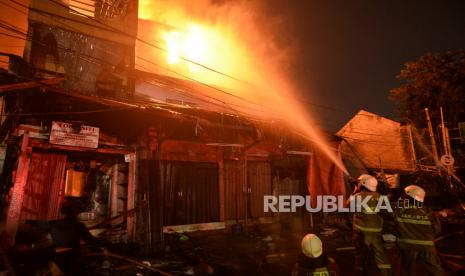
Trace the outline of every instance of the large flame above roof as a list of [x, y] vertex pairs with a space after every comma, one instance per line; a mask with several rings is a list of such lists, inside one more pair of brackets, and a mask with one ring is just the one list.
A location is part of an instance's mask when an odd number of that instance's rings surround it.
[[219, 1], [197, 0], [193, 1], [159, 0], [140, 0], [139, 18], [152, 21], [151, 27], [139, 27], [139, 36], [160, 46], [161, 49], [144, 45], [138, 45], [137, 54], [148, 58], [137, 60], [136, 64], [142, 69], [147, 69], [179, 78], [185, 78], [216, 87], [222, 87], [215, 97], [220, 98], [226, 90], [235, 97], [228, 99], [228, 104], [237, 108], [238, 113], [250, 115], [250, 103], [260, 113], [254, 112], [254, 116], [263, 119], [279, 118], [285, 121], [297, 131], [319, 146], [341, 169], [345, 171], [341, 162], [322, 138], [308, 113], [297, 99], [296, 89], [284, 71], [292, 63], [294, 47], [277, 46], [276, 42], [279, 35], [285, 32], [280, 20], [275, 20], [260, 13], [259, 3], [251, 3], [244, 1]]

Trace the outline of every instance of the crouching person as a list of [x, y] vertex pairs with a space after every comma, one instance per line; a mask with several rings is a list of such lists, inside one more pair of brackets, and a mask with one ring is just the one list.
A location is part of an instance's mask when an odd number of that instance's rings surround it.
[[292, 276], [334, 276], [338, 275], [338, 268], [335, 262], [332, 258], [327, 257], [324, 253], [322, 243], [318, 236], [314, 234], [307, 234], [302, 240], [301, 244], [302, 252], [299, 256], [297, 261], [292, 272]]
[[54, 253], [53, 252], [52, 262], [50, 262], [50, 268], [53, 275], [72, 275], [77, 273], [77, 263], [82, 255], [80, 246], [81, 240], [90, 245], [97, 246], [98, 242], [90, 233], [84, 224], [77, 219], [77, 214], [71, 206], [62, 205], [60, 211], [62, 218], [58, 220], [48, 221], [27, 221], [26, 223], [39, 228], [50, 233], [52, 238]]
[[417, 262], [420, 262], [430, 275], [444, 275], [445, 273], [441, 267], [440, 260], [435, 249], [434, 236], [440, 232], [440, 222], [438, 218], [433, 217], [429, 209], [423, 206], [425, 195], [425, 191], [421, 187], [414, 185], [410, 185], [404, 189], [405, 193], [404, 200], [397, 202], [400, 203], [395, 213], [395, 220], [398, 232], [398, 246], [401, 252], [401, 275], [415, 275], [415, 266]]

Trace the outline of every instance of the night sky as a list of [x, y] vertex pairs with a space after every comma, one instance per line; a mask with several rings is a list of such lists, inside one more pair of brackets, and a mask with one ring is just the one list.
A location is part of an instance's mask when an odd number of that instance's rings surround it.
[[[395, 118], [394, 106], [387, 98], [389, 90], [399, 85], [395, 78], [405, 62], [415, 60], [427, 52], [441, 52], [451, 50], [465, 49], [465, 1], [302, 1], [291, 1], [274, 0], [261, 3], [265, 14], [271, 18], [280, 20], [285, 27], [286, 34], [280, 34], [279, 41], [283, 46], [290, 44], [298, 46], [300, 58], [290, 69], [302, 93], [302, 98], [308, 98], [310, 102], [329, 107], [324, 108], [309, 104], [309, 109], [323, 115], [322, 124], [329, 130], [337, 130], [361, 108], [386, 116]], [[0, 3], [0, 19], [24, 27], [28, 24], [26, 17]], [[22, 52], [20, 41], [0, 36], [0, 51]], [[13, 4], [7, 0], [0, 0], [5, 3]]]
[[285, 17], [289, 36], [285, 39], [296, 39], [302, 51], [302, 58], [294, 68], [293, 73], [311, 102], [333, 107], [339, 111], [308, 105], [316, 112], [325, 114], [323, 123], [330, 129], [334, 130], [339, 128], [354, 114], [361, 108], [396, 119], [395, 105], [387, 99], [388, 91], [400, 84], [395, 78], [405, 62], [415, 60], [425, 53], [465, 49], [465, 1], [282, 1], [278, 0], [268, 4], [267, 8], [272, 15]]

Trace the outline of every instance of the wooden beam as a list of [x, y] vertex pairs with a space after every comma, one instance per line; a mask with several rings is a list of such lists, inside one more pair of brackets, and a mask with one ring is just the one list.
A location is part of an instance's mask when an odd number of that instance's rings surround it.
[[116, 162], [112, 167], [112, 174], [110, 188], [110, 217], [114, 217], [118, 215], [118, 184], [117, 186], [118, 180], [118, 165]]
[[43, 143], [36, 141], [34, 141], [31, 145], [31, 147], [36, 148], [44, 149], [46, 150], [50, 149], [54, 149], [70, 151], [91, 152], [101, 153], [114, 154], [123, 154], [121, 155], [134, 153], [132, 150], [126, 149], [101, 148], [93, 149], [95, 148], [88, 148], [75, 146], [56, 145], [47, 143]]
[[[136, 185], [137, 173], [137, 163], [136, 165], [137, 160], [135, 152], [128, 155], [130, 159], [129, 162], [128, 183], [127, 194], [128, 192], [127, 211], [135, 208]], [[127, 221], [127, 233], [128, 241], [135, 241], [135, 230], [136, 216], [128, 216]]]
[[24, 197], [24, 192], [27, 181], [29, 168], [30, 158], [27, 152], [29, 140], [28, 132], [25, 132], [22, 139], [21, 151], [20, 155], [13, 188], [12, 197], [8, 211], [6, 223], [6, 227], [7, 241], [9, 245], [14, 245], [22, 208]]
[[19, 83], [8, 84], [0, 85], [0, 93], [3, 93], [9, 91], [16, 90], [20, 90], [32, 88], [41, 86], [42, 85], [54, 85], [59, 84], [62, 80], [63, 82], [64, 78], [54, 78], [52, 79], [48, 79], [36, 81], [23, 82]]
[[224, 229], [226, 226], [225, 227], [225, 222], [210, 222], [212, 223], [207, 223], [193, 224], [185, 225], [165, 226], [163, 228], [163, 233], [184, 232], [204, 231]]
[[219, 200], [220, 206], [219, 215], [220, 221], [224, 221], [225, 219], [225, 177], [224, 162], [225, 161], [221, 160], [218, 162], [219, 178]]

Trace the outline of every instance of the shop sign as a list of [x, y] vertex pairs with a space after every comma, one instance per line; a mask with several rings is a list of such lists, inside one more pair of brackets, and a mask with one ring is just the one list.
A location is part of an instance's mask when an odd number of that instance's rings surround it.
[[85, 125], [77, 123], [71, 123], [53, 121], [50, 136], [50, 143], [53, 144], [71, 146], [75, 146], [91, 148], [97, 148], [99, 139], [99, 128]]

